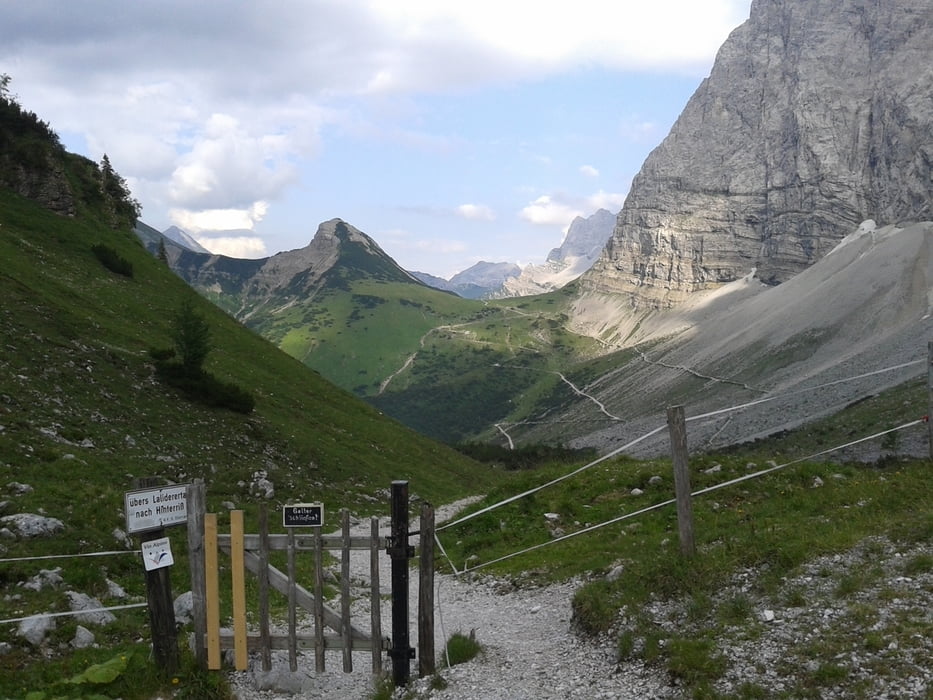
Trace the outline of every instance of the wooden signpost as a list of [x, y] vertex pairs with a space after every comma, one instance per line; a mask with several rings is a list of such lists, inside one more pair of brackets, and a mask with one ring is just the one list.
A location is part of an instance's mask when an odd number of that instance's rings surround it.
[[179, 667], [179, 652], [175, 624], [174, 606], [170, 578], [170, 569], [174, 561], [169, 540], [165, 535], [165, 527], [183, 524], [187, 522], [187, 485], [158, 486], [162, 479], [153, 477], [134, 479], [135, 489], [125, 493], [125, 515], [128, 534], [140, 533], [147, 588], [147, 600], [150, 619], [153, 653], [157, 665], [166, 673], [174, 673]]

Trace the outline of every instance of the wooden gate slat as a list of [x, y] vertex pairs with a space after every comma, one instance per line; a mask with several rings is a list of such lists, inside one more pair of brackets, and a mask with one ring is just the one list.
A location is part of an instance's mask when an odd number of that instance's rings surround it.
[[320, 673], [324, 671], [325, 664], [324, 649], [324, 616], [326, 609], [323, 603], [323, 570], [320, 528], [316, 528], [314, 538], [316, 546], [314, 550], [314, 559], [315, 581], [314, 585], [315, 595], [313, 602], [313, 607], [315, 638], [315, 664], [316, 672]]
[[[270, 586], [283, 595], [288, 595], [288, 576], [270, 564], [268, 567]], [[313, 613], [315, 601], [313, 595], [297, 583], [295, 587], [297, 605], [307, 611]], [[323, 615], [326, 626], [336, 631], [340, 630], [340, 615], [331, 610], [327, 606], [323, 606]], [[244, 551], [244, 562], [247, 569], [255, 574], [259, 565], [259, 558], [254, 552]], [[353, 626], [353, 638], [368, 639], [369, 634]], [[230, 554], [230, 548], [220, 541], [221, 549]]]
[[258, 611], [261, 643], [260, 648], [262, 669], [266, 672], [270, 672], [272, 667], [271, 648], [269, 641], [270, 635], [269, 614], [270, 610], [269, 601], [269, 589], [268, 564], [269, 557], [268, 540], [268, 511], [264, 504], [260, 506], [259, 517], [259, 539], [260, 545], [259, 549], [260, 567], [257, 574], [258, 582]]
[[231, 542], [231, 567], [233, 610], [233, 623], [236, 645], [234, 650], [235, 658], [235, 669], [239, 671], [248, 669], [248, 657], [246, 645], [247, 628], [246, 621], [245, 576], [243, 541], [244, 527], [244, 515], [242, 510], [232, 510], [230, 514]]
[[380, 571], [379, 563], [380, 541], [378, 536], [379, 530], [379, 520], [374, 515], [371, 519], [370, 559], [371, 595], [371, 636], [374, 641], [372, 648], [372, 674], [379, 675], [382, 671], [382, 656], [381, 641], [382, 637], [381, 622]]
[[289, 530], [288, 537], [288, 584], [287, 588], [288, 606], [288, 619], [289, 641], [288, 647], [289, 657], [289, 667], [291, 672], [297, 671], [297, 629], [296, 580], [296, 554], [294, 530]]
[[[352, 639], [350, 600], [350, 551], [349, 547], [350, 533], [350, 518], [349, 511], [345, 508], [341, 510], [342, 533], [344, 544], [341, 561], [341, 634], [344, 638]], [[352, 650], [351, 645], [345, 645], [343, 651], [343, 672], [352, 672]]]
[[217, 534], [217, 515], [213, 513], [206, 513], [204, 517], [204, 546], [205, 568], [207, 662], [209, 670], [219, 670], [221, 666], [220, 641], [219, 634], [219, 588]]

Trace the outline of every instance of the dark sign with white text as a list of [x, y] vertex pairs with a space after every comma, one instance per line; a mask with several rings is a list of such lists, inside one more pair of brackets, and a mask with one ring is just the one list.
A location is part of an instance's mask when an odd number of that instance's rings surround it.
[[307, 504], [296, 504], [283, 506], [283, 525], [286, 527], [321, 527], [323, 523], [323, 505], [319, 503], [309, 503]]

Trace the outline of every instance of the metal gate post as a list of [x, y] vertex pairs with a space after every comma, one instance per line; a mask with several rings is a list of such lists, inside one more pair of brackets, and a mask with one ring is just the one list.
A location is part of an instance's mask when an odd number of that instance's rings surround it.
[[408, 560], [414, 556], [414, 548], [409, 546], [409, 493], [407, 481], [393, 481], [391, 495], [391, 531], [388, 552], [391, 559], [392, 629], [392, 646], [389, 652], [393, 667], [393, 682], [396, 688], [408, 685], [410, 675], [410, 661], [414, 656], [414, 649], [409, 646], [409, 571]]

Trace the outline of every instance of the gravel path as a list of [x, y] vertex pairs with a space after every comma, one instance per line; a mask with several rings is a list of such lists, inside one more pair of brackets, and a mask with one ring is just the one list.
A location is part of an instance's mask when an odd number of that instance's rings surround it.
[[[828, 646], [822, 641], [830, 639], [836, 656], [828, 661], [846, 672], [835, 686], [821, 688], [822, 697], [933, 698], [933, 637], [923, 633], [933, 627], [933, 570], [928, 566], [909, 572], [909, 561], [933, 560], [933, 543], [924, 540], [905, 550], [882, 538], [869, 538], [847, 553], [813, 561], [768, 599], [755, 594], [756, 571], [739, 572], [734, 583], [719, 592], [724, 599], [746, 595], [756, 619], [719, 642], [722, 652], [729, 660], [727, 672], [715, 683], [717, 692], [734, 697], [745, 686], [780, 693], [799, 688], [802, 675], [818, 673], [827, 662], [811, 655]], [[662, 669], [633, 661], [617, 664], [614, 643], [583, 640], [571, 631], [571, 600], [580, 580], [529, 589], [489, 577], [458, 577], [443, 573], [436, 578], [436, 648], [440, 654], [450, 634], [474, 632], [485, 651], [473, 661], [440, 670], [446, 687], [433, 689], [431, 679], [417, 679], [417, 661], [412, 662], [412, 683], [393, 697], [423, 700], [524, 700], [580, 698], [655, 699], [685, 697]], [[250, 671], [229, 675], [239, 699], [320, 698], [363, 700], [372, 697], [374, 687], [367, 654], [354, 655], [355, 672], [343, 674], [340, 652], [327, 652], [327, 672], [315, 675], [312, 652], [299, 656], [299, 673], [290, 674], [285, 654], [275, 655], [273, 672], [264, 675], [253, 657]], [[354, 604], [354, 619], [368, 622], [368, 552], [351, 553], [352, 582], [359, 597]], [[688, 618], [683, 606], [673, 602], [650, 604], [646, 610], [660, 627], [674, 633]], [[389, 598], [390, 565], [388, 557], [380, 557], [384, 635], [389, 633], [391, 614]], [[875, 573], [862, 588], [840, 596], [839, 582], [871, 570]], [[411, 645], [416, 646], [417, 577], [411, 577]], [[438, 523], [450, 518], [464, 502], [437, 510]], [[805, 607], [793, 607], [786, 602], [804, 596]], [[902, 631], [908, 619], [913, 635]], [[367, 535], [368, 521], [357, 530]], [[391, 673], [391, 662], [385, 658], [386, 671]]]
[[[436, 581], [435, 647], [440, 655], [450, 634], [474, 631], [485, 652], [470, 663], [439, 669], [448, 687], [441, 689], [430, 689], [430, 679], [417, 679], [418, 661], [412, 661], [412, 681], [408, 689], [421, 698], [466, 700], [474, 698], [505, 700], [526, 700], [550, 698], [664, 698], [665, 684], [656, 672], [649, 672], [640, 665], [630, 665], [620, 672], [614, 663], [612, 647], [583, 641], [571, 631], [571, 598], [579, 582], [568, 582], [544, 587], [516, 589], [491, 578], [438, 574]], [[289, 673], [287, 655], [275, 651], [272, 672], [262, 673], [257, 657], [251, 658], [249, 671], [229, 674], [238, 698], [321, 698], [360, 700], [370, 697], [374, 689], [368, 654], [354, 654], [354, 673], [343, 674], [340, 652], [326, 652], [326, 672], [314, 674], [313, 652], [299, 654], [299, 672]], [[352, 583], [359, 597], [354, 603], [354, 618], [368, 628], [369, 603], [364, 590], [370, 577], [368, 552], [351, 552]], [[389, 635], [391, 622], [390, 591], [390, 559], [384, 556], [380, 558], [380, 583], [383, 597], [382, 614], [384, 634]], [[412, 646], [417, 645], [417, 576], [411, 578], [410, 599]], [[470, 499], [437, 509], [437, 523], [446, 521], [468, 503]], [[368, 534], [369, 521], [353, 528], [355, 534]], [[385, 659], [385, 669], [391, 674], [391, 660]], [[388, 532], [388, 523], [381, 524], [381, 532]]]

